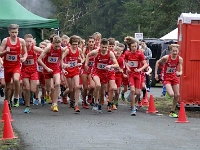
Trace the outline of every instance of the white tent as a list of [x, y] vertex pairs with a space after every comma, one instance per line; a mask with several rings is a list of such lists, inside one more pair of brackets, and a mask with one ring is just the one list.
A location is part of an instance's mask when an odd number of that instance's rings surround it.
[[175, 29], [162, 37], [159, 39], [166, 40], [177, 40], [178, 38], [178, 28]]

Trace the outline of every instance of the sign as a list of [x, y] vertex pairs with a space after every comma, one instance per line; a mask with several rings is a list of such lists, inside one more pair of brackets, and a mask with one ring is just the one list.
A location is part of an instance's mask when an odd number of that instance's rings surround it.
[[135, 33], [135, 38], [138, 40], [142, 40], [143, 38], [143, 33]]

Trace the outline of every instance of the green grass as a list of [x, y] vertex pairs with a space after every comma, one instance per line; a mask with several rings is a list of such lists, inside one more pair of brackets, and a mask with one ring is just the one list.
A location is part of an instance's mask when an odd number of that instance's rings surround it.
[[[4, 140], [0, 140], [0, 146], [0, 150], [20, 150], [22, 149], [20, 143], [20, 139], [16, 138], [18, 139]], [[3, 133], [4, 123], [2, 122], [0, 122], [0, 139], [3, 137]], [[14, 133], [15, 136], [18, 136], [16, 135], [18, 134]], [[1, 110], [0, 110], [1, 113], [3, 111]], [[2, 116], [1, 114], [0, 116]], [[1, 121], [1, 117], [0, 119]]]

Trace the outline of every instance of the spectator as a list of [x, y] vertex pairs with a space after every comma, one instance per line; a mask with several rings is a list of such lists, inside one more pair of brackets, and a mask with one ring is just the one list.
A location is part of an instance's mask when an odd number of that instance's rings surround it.
[[[142, 40], [141, 43], [141, 48], [145, 50], [144, 51], [145, 58], [148, 64], [149, 64], [149, 59], [152, 58], [152, 53], [151, 49], [147, 47], [145, 40]], [[147, 92], [150, 92], [151, 83], [150, 76], [148, 75], [146, 75], [146, 82]]]

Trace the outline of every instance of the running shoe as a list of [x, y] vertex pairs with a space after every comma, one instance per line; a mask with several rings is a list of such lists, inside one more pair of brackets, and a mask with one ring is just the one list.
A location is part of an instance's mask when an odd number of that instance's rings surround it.
[[100, 113], [104, 113], [102, 111], [102, 107], [99, 103], [98, 108], [98, 112]]
[[124, 94], [121, 94], [121, 98], [124, 102], [125, 100]]
[[74, 107], [74, 111], [77, 113], [81, 112], [80, 111], [79, 107], [77, 105]]
[[67, 97], [62, 97], [63, 104], [68, 104]]
[[19, 98], [19, 105], [24, 105], [24, 99], [23, 98]]
[[34, 100], [33, 104], [36, 105], [40, 104], [39, 103], [39, 99], [34, 99]]
[[113, 110], [117, 110], [117, 106], [114, 104], [113, 103], [112, 108]]
[[132, 109], [131, 114], [131, 116], [136, 116], [136, 109]]
[[95, 103], [92, 109], [93, 111], [97, 112], [98, 110], [98, 105], [99, 104]]
[[108, 112], [112, 112], [112, 108], [111, 110], [112, 107], [112, 104], [109, 102], [108, 101], [107, 110]]
[[53, 105], [53, 107], [52, 111], [54, 112], [58, 112], [58, 105]]
[[24, 111], [24, 113], [30, 113], [30, 107], [26, 107]]
[[178, 116], [174, 111], [170, 111], [169, 116], [170, 117], [174, 118], [178, 118]]
[[86, 109], [89, 109], [89, 107], [87, 103], [82, 101], [82, 107]]
[[13, 106], [15, 107], [19, 107], [19, 102], [17, 98], [14, 98], [14, 102]]
[[92, 103], [92, 96], [90, 95], [88, 95], [88, 97], [87, 101], [89, 104]]
[[45, 101], [44, 98], [41, 98], [41, 105], [44, 106], [45, 105]]

